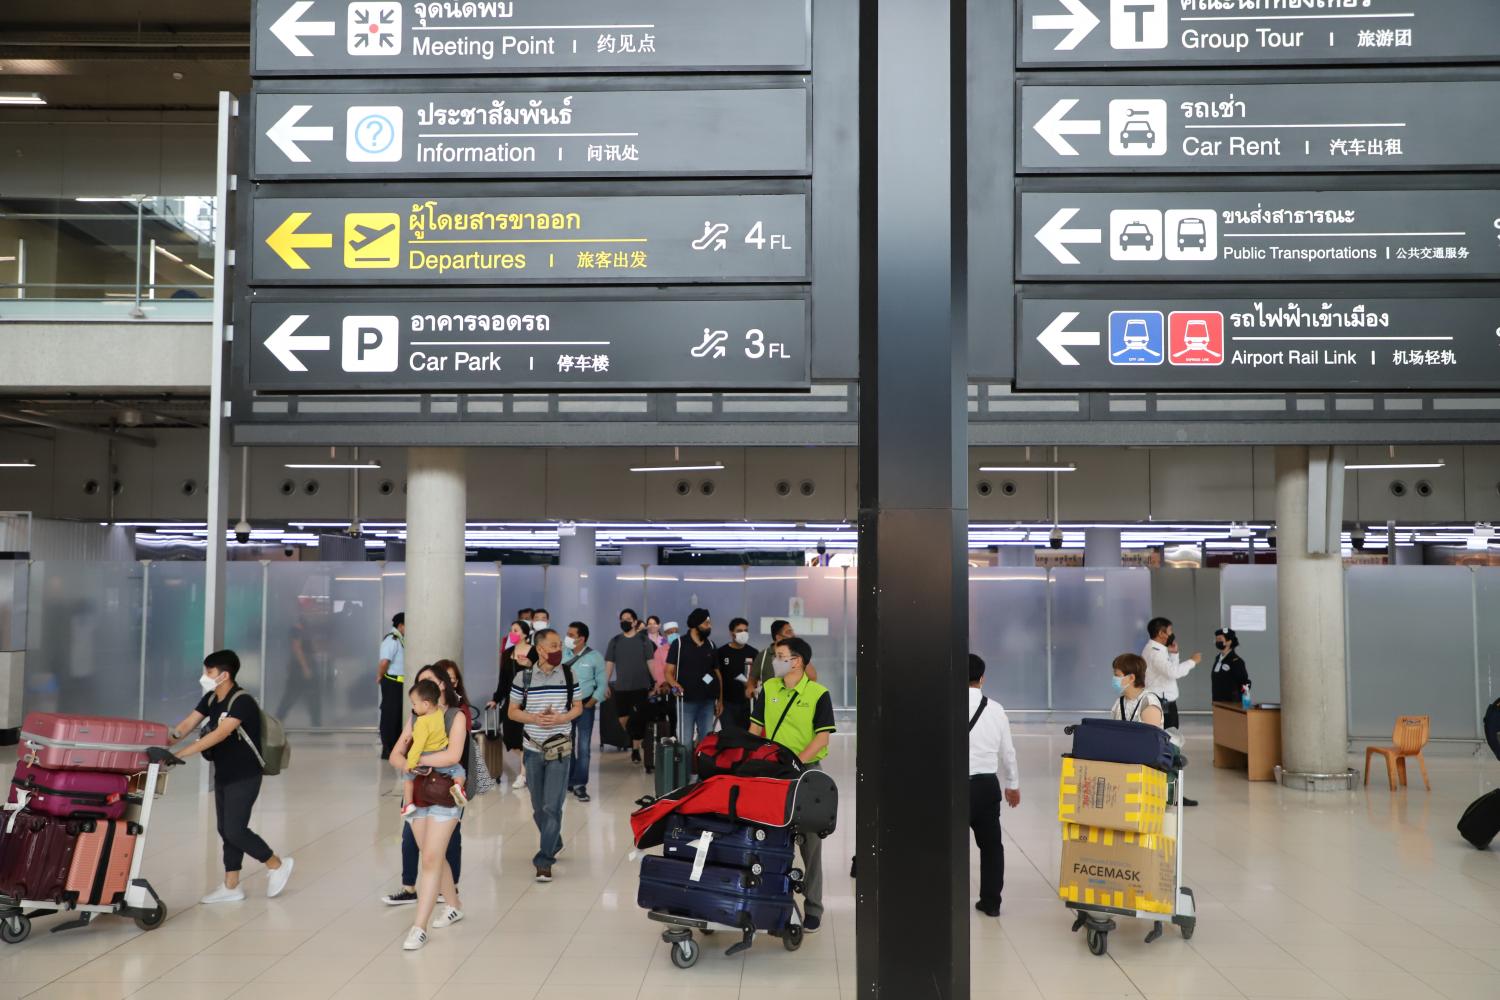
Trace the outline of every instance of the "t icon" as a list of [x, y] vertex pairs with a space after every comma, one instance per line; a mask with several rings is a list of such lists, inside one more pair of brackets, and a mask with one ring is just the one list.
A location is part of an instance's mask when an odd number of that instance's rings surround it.
[[1111, 47], [1117, 49], [1158, 49], [1167, 47], [1169, 35], [1169, 25], [1168, 0], [1111, 0]]
[[346, 316], [342, 325], [342, 367], [345, 372], [395, 372], [399, 363], [399, 338], [400, 320], [394, 316]]

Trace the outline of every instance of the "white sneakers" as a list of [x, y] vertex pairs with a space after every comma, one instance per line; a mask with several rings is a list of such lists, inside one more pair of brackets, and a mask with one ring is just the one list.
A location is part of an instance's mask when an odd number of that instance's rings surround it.
[[408, 951], [415, 951], [424, 947], [428, 940], [428, 936], [426, 932], [419, 927], [414, 926], [410, 930], [403, 944], [403, 950]]
[[200, 903], [209, 905], [244, 901], [246, 896], [243, 890], [238, 888], [232, 889], [222, 885], [200, 899]]
[[279, 868], [268, 871], [268, 898], [275, 898], [283, 892], [292, 874], [294, 866], [294, 860], [290, 857], [284, 857]]
[[514, 780], [511, 786], [512, 789], [517, 791], [526, 789], [527, 785], [524, 772], [521, 772]]
[[449, 927], [464, 919], [464, 913], [456, 908], [452, 907], [448, 907], [444, 912], [436, 917], [432, 923], [433, 928], [438, 929]]

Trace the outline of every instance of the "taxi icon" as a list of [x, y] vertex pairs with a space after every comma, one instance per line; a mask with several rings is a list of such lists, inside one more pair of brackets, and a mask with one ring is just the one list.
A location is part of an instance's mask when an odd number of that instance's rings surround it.
[[1120, 234], [1119, 241], [1122, 250], [1126, 250], [1133, 246], [1143, 247], [1147, 250], [1153, 249], [1154, 237], [1149, 227], [1141, 222], [1130, 222], [1125, 225]]

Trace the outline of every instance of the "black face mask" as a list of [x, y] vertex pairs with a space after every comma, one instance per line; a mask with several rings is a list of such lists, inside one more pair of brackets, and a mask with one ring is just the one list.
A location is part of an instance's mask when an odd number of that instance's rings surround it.
[[621, 632], [629, 632], [633, 630], [635, 622], [622, 620], [620, 623]]
[[1227, 649], [1226, 644], [1222, 643], [1216, 643], [1215, 645], [1218, 650], [1223, 651]]
[[707, 641], [712, 632], [712, 626], [704, 626], [697, 630], [701, 640]]

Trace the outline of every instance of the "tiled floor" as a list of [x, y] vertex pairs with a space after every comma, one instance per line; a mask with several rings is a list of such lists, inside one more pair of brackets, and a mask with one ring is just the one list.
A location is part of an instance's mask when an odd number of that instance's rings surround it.
[[[31, 941], [0, 949], [0, 998], [256, 1000], [423, 1000], [491, 995], [510, 1000], [765, 1000], [851, 1000], [856, 996], [853, 900], [847, 873], [852, 815], [827, 846], [829, 915], [823, 930], [792, 955], [767, 938], [735, 960], [709, 950], [691, 971], [674, 968], [653, 924], [637, 909], [627, 814], [647, 783], [621, 754], [603, 756], [593, 804], [567, 806], [565, 853], [551, 886], [530, 882], [535, 836], [524, 797], [510, 792], [476, 802], [465, 822], [464, 923], [435, 932], [428, 948], [412, 955], [399, 950], [412, 910], [382, 907], [378, 897], [397, 883], [399, 826], [391, 776], [364, 742], [320, 742], [303, 737], [291, 772], [268, 781], [254, 825], [273, 845], [297, 858], [296, 874], [285, 896], [266, 901], [264, 874], [251, 870], [246, 903], [206, 908], [193, 901], [215, 882], [218, 851], [211, 810], [195, 766], [175, 775], [151, 835], [146, 873], [172, 908], [166, 925], [146, 935], [117, 918], [55, 936], [46, 931], [58, 918], [40, 919]], [[1058, 853], [1053, 791], [1062, 736], [1019, 726], [1024, 802], [1005, 816], [1009, 884], [1000, 920], [972, 919], [973, 996], [1014, 1000], [1081, 998], [1301, 998], [1494, 1000], [1500, 996], [1500, 851], [1476, 853], [1452, 829], [1461, 807], [1500, 779], [1494, 759], [1452, 755], [1432, 762], [1435, 792], [1371, 790], [1312, 798], [1202, 767], [1189, 772], [1202, 806], [1189, 815], [1185, 857], [1187, 880], [1196, 890], [1202, 922], [1190, 944], [1173, 932], [1147, 947], [1144, 926], [1128, 922], [1112, 938], [1108, 957], [1090, 957], [1053, 890]], [[853, 739], [839, 737], [831, 770], [850, 788]], [[1194, 739], [1188, 750], [1198, 760], [1208, 759], [1205, 741]]]

